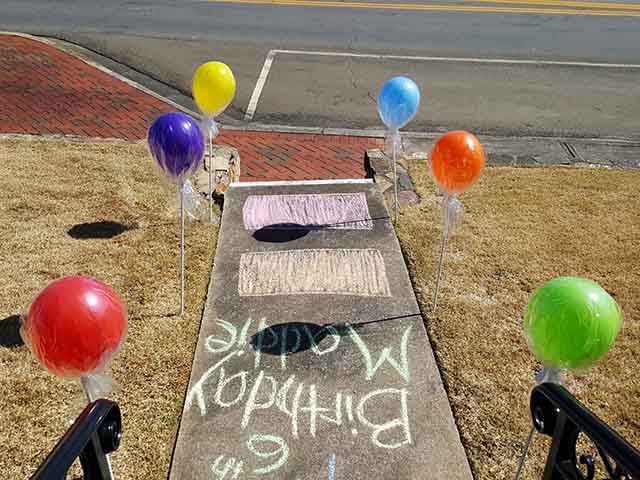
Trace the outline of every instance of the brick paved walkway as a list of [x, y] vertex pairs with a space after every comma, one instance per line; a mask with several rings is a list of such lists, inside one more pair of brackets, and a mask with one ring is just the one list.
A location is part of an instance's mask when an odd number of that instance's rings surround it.
[[216, 142], [233, 146], [239, 149], [241, 162], [241, 176], [243, 181], [260, 180], [302, 180], [348, 178], [364, 178], [364, 152], [369, 149], [378, 147], [378, 140], [364, 137], [269, 133], [257, 132], [242, 132], [222, 130]]
[[[11, 35], [0, 35], [0, 133], [13, 133], [38, 135], [57, 134], [132, 140], [144, 139], [150, 124], [159, 114], [176, 109], [171, 106], [57, 48], [32, 39]], [[363, 162], [364, 150], [379, 146], [379, 141], [371, 138], [250, 132], [223, 130], [217, 142], [234, 146], [240, 150], [242, 180], [297, 180], [343, 178], [360, 178], [364, 176]]]
[[161, 113], [175, 109], [171, 106], [91, 66], [77, 58], [59, 49], [31, 39], [16, 36], [0, 35], [0, 98], [2, 106], [0, 110], [0, 131], [4, 133], [43, 134], [67, 134], [92, 137], [117, 138], [132, 140], [144, 138], [149, 124]]

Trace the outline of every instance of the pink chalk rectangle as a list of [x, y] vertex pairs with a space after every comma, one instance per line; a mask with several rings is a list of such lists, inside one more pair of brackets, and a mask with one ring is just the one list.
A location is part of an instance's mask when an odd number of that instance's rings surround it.
[[243, 218], [245, 229], [250, 230], [257, 230], [266, 228], [279, 229], [342, 229], [371, 230], [374, 226], [369, 212], [365, 192], [358, 193], [328, 194], [259, 195], [251, 195], [247, 197], [243, 207]]

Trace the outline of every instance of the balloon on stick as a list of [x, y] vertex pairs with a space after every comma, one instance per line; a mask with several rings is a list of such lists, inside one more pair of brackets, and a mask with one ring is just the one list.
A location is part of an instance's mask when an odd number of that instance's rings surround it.
[[[24, 341], [42, 365], [53, 374], [66, 378], [79, 378], [83, 391], [88, 402], [94, 402], [107, 391], [111, 383], [102, 373], [112, 359], [122, 346], [127, 330], [127, 317], [125, 308], [115, 291], [100, 281], [90, 277], [74, 276], [60, 279], [47, 286], [36, 298], [22, 321], [20, 333]], [[112, 479], [113, 477], [111, 465], [107, 457], [107, 465]]]
[[78, 276], [71, 276], [55, 281], [46, 287], [35, 299], [21, 325], [21, 336], [36, 357], [45, 368], [57, 376], [68, 378], [80, 378], [86, 395], [89, 401], [95, 400], [97, 392], [90, 388], [98, 384], [91, 378], [102, 372], [121, 346], [125, 336], [127, 327], [127, 318], [125, 308], [114, 290], [94, 278]]
[[192, 92], [196, 103], [204, 117], [204, 125], [207, 133], [208, 141], [209, 171], [209, 221], [213, 222], [213, 188], [212, 184], [213, 166], [213, 139], [218, 135], [219, 130], [214, 118], [224, 111], [232, 101], [235, 95], [236, 83], [234, 76], [230, 68], [222, 62], [212, 61], [200, 65], [194, 74], [192, 81]]
[[524, 332], [531, 350], [546, 368], [561, 369], [583, 369], [592, 365], [609, 351], [616, 338], [622, 323], [622, 313], [616, 301], [597, 283], [589, 279], [574, 277], [560, 277], [546, 283], [531, 296], [524, 314]]
[[[532, 294], [525, 309], [523, 323], [524, 331], [529, 347], [544, 367], [536, 378], [537, 383], [551, 382], [563, 384], [563, 370], [583, 369], [592, 365], [607, 354], [614, 342], [622, 325], [623, 317], [621, 310], [616, 301], [597, 283], [589, 279], [576, 277], [559, 277], [546, 283]], [[519, 480], [535, 429], [531, 428], [516, 474], [515, 479]]]
[[148, 132], [148, 144], [151, 152], [159, 167], [170, 177], [178, 182], [180, 198], [180, 219], [181, 229], [180, 258], [180, 314], [184, 314], [185, 304], [185, 275], [184, 271], [185, 259], [184, 223], [185, 181], [187, 177], [198, 169], [202, 160], [204, 152], [204, 138], [201, 130], [196, 121], [188, 115], [178, 112], [171, 112], [162, 115], [155, 120]]
[[388, 129], [387, 133], [392, 142], [392, 157], [394, 181], [394, 198], [395, 218], [396, 222], [398, 218], [398, 200], [396, 164], [397, 160], [397, 152], [401, 145], [401, 140], [399, 130], [407, 124], [413, 119], [417, 112], [420, 101], [420, 90], [413, 80], [404, 76], [398, 76], [387, 81], [382, 87], [379, 93], [377, 103], [379, 116]]
[[435, 180], [444, 194], [443, 201], [444, 219], [443, 234], [438, 265], [433, 307], [433, 311], [436, 312], [442, 270], [447, 240], [460, 205], [457, 196], [473, 184], [479, 177], [486, 162], [483, 147], [475, 136], [465, 131], [453, 131], [445, 134], [434, 145], [431, 155], [431, 171]]

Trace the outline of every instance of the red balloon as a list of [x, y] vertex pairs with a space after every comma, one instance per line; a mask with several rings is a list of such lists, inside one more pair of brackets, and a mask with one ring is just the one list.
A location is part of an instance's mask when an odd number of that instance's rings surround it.
[[113, 289], [93, 278], [76, 276], [63, 278], [52, 283], [43, 290], [34, 301], [22, 326], [21, 332], [25, 341], [46, 369], [57, 375], [65, 377], [79, 377], [102, 370], [119, 349], [126, 333], [127, 321], [125, 308]]

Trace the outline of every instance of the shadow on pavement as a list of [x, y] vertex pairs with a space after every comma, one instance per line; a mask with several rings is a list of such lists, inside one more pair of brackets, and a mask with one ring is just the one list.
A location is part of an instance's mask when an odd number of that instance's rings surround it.
[[253, 237], [257, 240], [262, 242], [277, 243], [283, 243], [301, 238], [307, 235], [310, 230], [298, 224], [274, 224], [257, 230], [253, 233]]
[[349, 335], [351, 330], [357, 330], [367, 325], [384, 322], [412, 318], [421, 315], [416, 313], [363, 322], [355, 324], [333, 323], [322, 325], [303, 322], [289, 322], [270, 326], [256, 333], [251, 339], [251, 345], [255, 351], [272, 355], [288, 355], [308, 350], [320, 344], [324, 338], [330, 335], [337, 335], [344, 336]]

